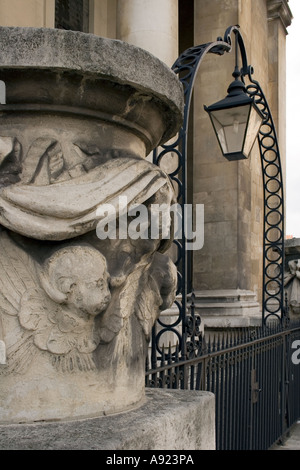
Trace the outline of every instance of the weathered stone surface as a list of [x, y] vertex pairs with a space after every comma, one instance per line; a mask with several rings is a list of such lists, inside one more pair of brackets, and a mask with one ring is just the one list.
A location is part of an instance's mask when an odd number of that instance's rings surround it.
[[35, 423], [27, 425], [18, 425], [0, 426], [0, 450], [7, 450], [215, 450], [215, 399], [213, 394], [209, 392], [193, 391], [146, 389], [146, 400], [141, 407], [124, 414], [73, 421], [45, 423]]
[[[146, 142], [147, 154], [154, 147], [170, 139], [177, 131], [182, 120], [183, 106], [183, 96], [182, 87], [176, 75], [163, 62], [144, 50], [120, 41], [72, 31], [42, 28], [30, 28], [0, 27], [0, 40], [3, 45], [0, 54], [0, 61], [2, 73], [1, 79], [7, 83], [7, 104], [26, 104], [43, 106], [48, 109], [46, 105], [76, 106], [91, 116], [101, 117], [129, 128], [134, 132], [140, 134]], [[113, 97], [117, 88], [118, 100]]]
[[204, 325], [205, 332], [212, 328], [235, 328], [261, 325], [261, 313], [259, 308], [259, 304], [254, 293], [250, 291], [238, 289], [217, 289], [209, 290], [195, 291], [195, 311], [199, 314]]
[[[120, 412], [134, 408], [143, 402], [145, 393], [145, 357], [152, 327], [159, 313], [172, 305], [175, 297], [177, 274], [175, 266], [164, 253], [170, 244], [171, 222], [167, 224], [167, 237], [163, 236], [165, 228], [160, 221], [157, 225], [157, 236], [151, 239], [152, 204], [164, 204], [168, 211], [174, 198], [174, 191], [167, 174], [145, 159], [148, 151], [177, 132], [182, 118], [182, 104], [181, 85], [172, 71], [148, 53], [123, 43], [69, 31], [23, 28], [0, 28], [0, 36], [6, 45], [0, 56], [0, 61], [7, 92], [6, 105], [0, 105], [0, 265], [2, 273], [0, 287], [0, 423], [13, 423], [82, 418]], [[134, 218], [142, 205], [144, 217], [142, 225]], [[134, 225], [133, 237], [130, 223]]]

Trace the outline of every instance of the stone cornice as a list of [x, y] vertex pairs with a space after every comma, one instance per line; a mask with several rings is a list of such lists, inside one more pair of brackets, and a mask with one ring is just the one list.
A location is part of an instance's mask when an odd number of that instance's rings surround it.
[[268, 20], [270, 21], [275, 19], [279, 19], [282, 23], [286, 30], [289, 25], [290, 27], [293, 17], [291, 10], [288, 4], [288, 0], [267, 0], [267, 10]]

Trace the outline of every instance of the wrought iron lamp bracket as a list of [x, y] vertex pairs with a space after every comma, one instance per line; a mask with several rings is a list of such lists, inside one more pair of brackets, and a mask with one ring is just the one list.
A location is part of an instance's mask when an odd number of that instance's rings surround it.
[[244, 41], [238, 25], [234, 26], [230, 26], [226, 31], [224, 37], [224, 42], [232, 46], [232, 40], [231, 38], [232, 34], [235, 34], [235, 38], [236, 64], [237, 66], [238, 60], [238, 51], [239, 49], [242, 61], [242, 67], [240, 70], [240, 75], [242, 79], [246, 76], [250, 77], [254, 72], [252, 65], [248, 65], [247, 55]]

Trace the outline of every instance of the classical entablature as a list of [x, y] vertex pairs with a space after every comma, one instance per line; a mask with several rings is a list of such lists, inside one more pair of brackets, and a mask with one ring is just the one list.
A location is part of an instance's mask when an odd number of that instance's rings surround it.
[[267, 3], [267, 8], [268, 20], [280, 19], [284, 28], [287, 29], [291, 24], [293, 17], [293, 16], [288, 3], [288, 0], [268, 0]]

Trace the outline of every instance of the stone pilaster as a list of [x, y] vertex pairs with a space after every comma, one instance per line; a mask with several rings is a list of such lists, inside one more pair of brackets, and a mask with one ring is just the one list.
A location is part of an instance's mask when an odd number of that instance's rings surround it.
[[289, 6], [288, 1], [289, 0], [268, 0], [267, 5], [268, 21], [277, 20], [279, 20], [286, 31], [287, 33], [287, 28], [291, 25], [292, 19], [292, 13]]
[[[196, 310], [201, 316], [206, 327], [240, 327], [256, 323], [261, 317], [259, 301], [261, 297], [263, 212], [262, 185], [259, 151], [256, 143], [248, 161], [228, 162], [222, 156], [208, 118], [203, 109], [203, 105], [209, 105], [223, 98], [231, 81], [234, 67], [234, 52], [221, 58], [217, 56], [207, 56], [202, 64], [195, 84], [194, 113], [194, 204], [204, 204], [205, 224], [203, 249], [194, 253], [193, 275], [196, 300]], [[195, 2], [195, 44], [201, 44], [211, 41], [224, 34], [226, 27], [239, 23], [244, 38], [249, 63], [254, 67], [256, 79], [266, 88], [267, 80], [266, 68], [267, 60], [267, 19], [266, 4], [264, 0], [245, 1], [230, 0], [226, 2], [226, 8], [220, 10], [220, 2], [213, 0], [209, 2]], [[264, 41], [266, 45], [265, 49], [260, 46]]]
[[269, 73], [268, 96], [270, 106], [277, 131], [281, 155], [281, 159], [284, 181], [286, 177], [286, 41], [287, 29], [290, 25], [292, 21], [292, 13], [289, 7], [287, 0], [267, 0], [267, 7], [268, 29], [268, 51]]

